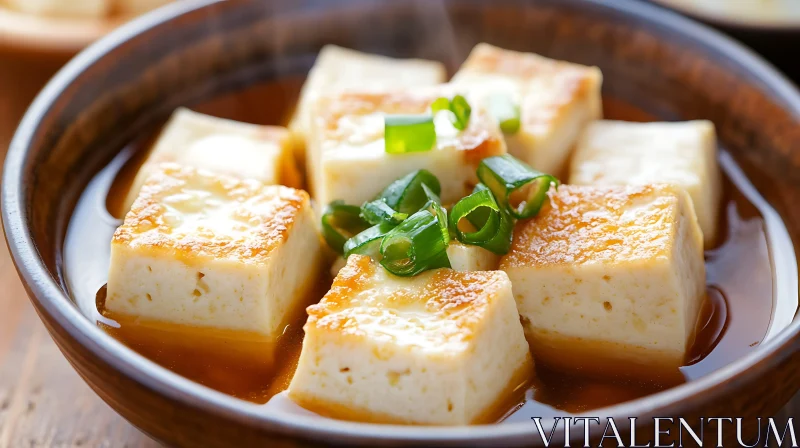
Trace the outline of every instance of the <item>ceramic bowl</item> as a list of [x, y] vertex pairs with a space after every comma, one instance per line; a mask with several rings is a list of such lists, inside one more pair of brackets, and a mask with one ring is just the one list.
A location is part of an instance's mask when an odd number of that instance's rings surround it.
[[[412, 1], [224, 1], [202, 0], [172, 5], [129, 23], [79, 54], [44, 89], [23, 119], [8, 153], [2, 187], [3, 223], [13, 257], [33, 304], [59, 347], [87, 383], [120, 414], [151, 436], [166, 443], [183, 446], [252, 446], [269, 443], [301, 444], [326, 443], [377, 445], [415, 444], [515, 446], [542, 443], [532, 422], [462, 427], [417, 427], [361, 424], [288, 415], [226, 396], [180, 377], [136, 354], [101, 331], [80, 312], [66, 289], [61, 255], [66, 225], [78, 196], [91, 177], [129, 141], [178, 107], [276, 77], [304, 75], [321, 45], [331, 43], [394, 56], [412, 56], [442, 60], [454, 71], [474, 44], [480, 41], [601, 67], [604, 74], [604, 91], [662, 119], [711, 119], [716, 125], [720, 140], [783, 220], [793, 241], [800, 241], [800, 151], [800, 93], [761, 58], [731, 40], [688, 19], [646, 3], [623, 0], [472, 0]], [[745, 418], [745, 433], [754, 431], [755, 419], [776, 413], [800, 387], [800, 322], [786, 315], [788, 326], [748, 355], [700, 379], [639, 400], [592, 412], [600, 417], [637, 417], [643, 433], [655, 417], [682, 416], [693, 422], [699, 417], [734, 416]]]

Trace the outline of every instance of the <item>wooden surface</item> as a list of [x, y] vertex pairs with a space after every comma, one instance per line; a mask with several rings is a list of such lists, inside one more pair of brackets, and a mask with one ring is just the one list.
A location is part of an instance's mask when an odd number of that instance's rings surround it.
[[[5, 244], [0, 244], [0, 448], [13, 447], [154, 447], [159, 446], [121, 418], [96, 396], [72, 369], [52, 341], [30, 305], [11, 261]], [[0, 148], [4, 154], [16, 124], [37, 91], [57, 68], [61, 61], [38, 62], [0, 54]], [[782, 412], [784, 417], [800, 415], [796, 407]]]
[[[114, 412], [90, 389], [70, 366], [54, 344], [29, 302], [12, 263], [5, 243], [0, 245], [0, 448], [13, 447], [153, 447], [160, 446], [132, 426]], [[57, 60], [38, 61], [2, 54], [0, 59], [0, 147], [4, 156], [15, 127], [34, 95], [61, 63]]]

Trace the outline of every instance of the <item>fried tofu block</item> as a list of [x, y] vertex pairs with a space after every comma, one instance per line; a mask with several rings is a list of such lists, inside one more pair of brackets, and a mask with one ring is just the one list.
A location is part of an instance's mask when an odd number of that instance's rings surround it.
[[488, 271], [497, 269], [500, 257], [497, 255], [483, 248], [476, 246], [464, 244], [452, 239], [447, 249], [447, 254], [453, 270], [466, 272], [473, 271]]
[[451, 97], [457, 92], [445, 86], [426, 89], [415, 88], [380, 92], [346, 92], [321, 98], [315, 105], [316, 112], [307, 162], [312, 194], [319, 207], [337, 199], [353, 204], [359, 204], [372, 199], [393, 181], [419, 169], [427, 169], [437, 176], [441, 184], [441, 199], [443, 203], [454, 203], [469, 193], [477, 182], [476, 169], [483, 158], [506, 153], [506, 146], [496, 122], [480, 104], [473, 106], [468, 125], [463, 131], [456, 130], [444, 115], [438, 114], [435, 121], [436, 141], [432, 149], [428, 151], [394, 154], [385, 153], [384, 118], [386, 114], [426, 114], [435, 99], [442, 96]]
[[6, 0], [5, 3], [9, 8], [23, 13], [35, 15], [71, 18], [96, 18], [105, 17], [110, 11], [110, 0], [105, 0]]
[[602, 187], [565, 185], [550, 191], [550, 201], [535, 218], [518, 223], [510, 252], [501, 259], [500, 267], [511, 279], [518, 308], [536, 360], [562, 368], [577, 368], [591, 373], [653, 377], [654, 372], [669, 377], [680, 366], [693, 339], [698, 315], [705, 296], [705, 274], [702, 237], [689, 196], [679, 187], [664, 184], [641, 186], [612, 186]]
[[717, 161], [717, 147], [714, 124], [707, 120], [667, 123], [643, 123], [604, 120], [591, 123], [580, 139], [572, 162], [569, 184], [604, 185], [616, 184], [642, 185], [650, 183], [672, 183], [685, 189], [691, 196], [707, 247], [713, 245], [717, 237], [717, 225], [721, 196], [721, 177]]
[[463, 273], [447, 269], [432, 270], [411, 278], [394, 277], [367, 256], [352, 255], [321, 302], [308, 308], [309, 318], [304, 328], [305, 336], [297, 370], [289, 388], [289, 398], [307, 409], [332, 417], [369, 422], [458, 425], [489, 420], [497, 409], [530, 374], [532, 362], [517, 312], [507, 276], [500, 271]]
[[115, 232], [111, 245], [111, 260], [105, 305], [105, 311], [115, 318], [147, 324], [224, 333], [235, 339], [274, 342], [288, 320], [299, 316], [307, 304], [306, 297], [322, 271], [321, 241], [316, 231], [315, 218], [306, 192], [282, 186], [266, 186], [258, 181], [225, 176], [194, 168], [170, 163], [160, 165], [153, 171], [123, 223]]
[[378, 89], [431, 86], [446, 82], [446, 69], [441, 62], [418, 59], [397, 59], [379, 55], [369, 54], [333, 45], [327, 45], [321, 49], [302, 89], [295, 113], [288, 127], [303, 141], [308, 139], [311, 126], [311, 108], [318, 98], [328, 94], [350, 89]]
[[535, 54], [507, 50], [482, 43], [476, 46], [451, 81], [454, 86], [467, 89], [487, 102], [497, 95], [508, 96], [520, 109], [520, 127], [518, 132], [506, 136], [509, 153], [526, 162], [538, 170], [559, 176], [564, 171], [571, 151], [581, 131], [591, 121], [602, 117], [601, 89], [602, 75], [598, 68], [549, 59]]
[[155, 166], [166, 161], [204, 169], [227, 175], [254, 179], [266, 184], [280, 184], [293, 187], [300, 187], [300, 178], [293, 160], [291, 137], [288, 130], [284, 127], [255, 125], [209, 116], [181, 108], [175, 112], [165, 127], [136, 176], [126, 198], [124, 211], [128, 210], [138, 195], [140, 188]]

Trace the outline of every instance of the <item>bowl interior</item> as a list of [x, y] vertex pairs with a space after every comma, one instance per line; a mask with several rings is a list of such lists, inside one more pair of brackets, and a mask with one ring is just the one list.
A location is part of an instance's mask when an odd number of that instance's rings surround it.
[[[122, 28], [72, 61], [43, 92], [20, 127], [7, 159], [3, 194], [6, 231], [15, 259], [41, 313], [125, 374], [133, 376], [162, 392], [231, 415], [301, 428], [315, 427], [297, 416], [293, 420], [186, 381], [145, 360], [101, 332], [78, 311], [67, 290], [62, 251], [67, 224], [79, 196], [91, 178], [129, 142], [167, 117], [177, 106], [188, 105], [259, 82], [305, 75], [321, 45], [331, 43], [388, 56], [429, 58], [444, 61], [452, 72], [476, 43], [485, 41], [499, 46], [600, 67], [604, 76], [604, 93], [662, 120], [710, 119], [715, 123], [720, 141], [741, 171], [766, 200], [761, 206], [780, 217], [780, 244], [791, 246], [800, 238], [800, 211], [792, 205], [800, 180], [800, 163], [791, 146], [800, 139], [800, 97], [788, 83], [753, 55], [718, 35], [669, 13], [636, 2], [564, 1], [403, 1], [387, 2], [365, 1], [321, 2], [193, 2], [173, 5]], [[778, 352], [799, 329], [793, 315], [798, 301], [794, 250], [783, 260], [774, 259], [794, 280], [786, 289], [794, 304], [785, 310], [770, 340], [753, 353], [698, 381], [608, 410], [607, 415], [640, 415], [690, 406], [684, 400], [753, 368], [765, 358]], [[530, 423], [496, 428], [422, 428], [412, 437], [483, 437], [532, 431]], [[317, 433], [351, 431], [378, 436], [410, 437], [401, 429], [378, 429], [351, 423], [332, 423], [315, 428]]]

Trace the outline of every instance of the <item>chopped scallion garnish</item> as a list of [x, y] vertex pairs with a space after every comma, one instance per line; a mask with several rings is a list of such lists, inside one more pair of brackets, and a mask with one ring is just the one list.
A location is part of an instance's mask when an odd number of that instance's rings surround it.
[[499, 214], [499, 221], [500, 225], [495, 236], [488, 241], [480, 245], [482, 247], [496, 254], [503, 255], [509, 252], [513, 238], [513, 233], [515, 222], [514, 218], [505, 210], [501, 208]]
[[387, 271], [399, 276], [413, 276], [430, 269], [450, 267], [447, 249], [452, 235], [463, 243], [478, 246], [497, 254], [506, 254], [510, 248], [515, 220], [535, 216], [546, 200], [550, 185], [559, 183], [555, 177], [535, 170], [509, 155], [486, 158], [479, 165], [477, 173], [480, 182], [469, 196], [463, 198], [454, 205], [450, 213], [440, 204], [441, 185], [437, 177], [427, 170], [415, 171], [389, 184], [378, 197], [357, 207], [346, 205], [339, 200], [330, 204], [323, 217], [323, 229], [327, 243], [346, 257], [352, 254], [367, 255], [380, 262]]
[[508, 134], [513, 134], [519, 131], [520, 125], [520, 111], [518, 106], [512, 100], [510, 96], [503, 94], [495, 94], [489, 97], [489, 110], [492, 115], [497, 121], [503, 133]]
[[514, 218], [523, 219], [532, 217], [537, 214], [547, 198], [547, 192], [552, 184], [558, 185], [558, 181], [554, 176], [537, 171], [509, 155], [488, 157], [480, 163], [477, 174], [481, 182], [485, 184], [494, 195], [500, 205], [504, 207]]
[[380, 245], [381, 263], [383, 267], [393, 274], [400, 276], [413, 276], [429, 269], [450, 267], [450, 263], [446, 253], [447, 245], [442, 236], [441, 226], [437, 217], [425, 208], [415, 213], [385, 235]]
[[461, 95], [455, 95], [452, 100], [444, 97], [440, 97], [433, 102], [431, 106], [431, 110], [433, 114], [443, 110], [449, 112], [451, 124], [458, 130], [463, 130], [467, 127], [471, 113], [471, 107], [464, 97]]
[[451, 110], [451, 100], [445, 97], [439, 97], [433, 102], [431, 106], [431, 110], [434, 115], [440, 111], [444, 110], [449, 111]]
[[436, 134], [432, 115], [422, 114], [420, 115], [387, 115], [385, 118], [385, 128], [384, 132], [385, 146], [385, 152], [393, 154], [400, 154], [414, 152], [422, 152], [431, 150], [434, 146], [436, 141]]
[[422, 187], [429, 201], [425, 204], [424, 208], [437, 218], [442, 234], [442, 239], [446, 247], [450, 243], [450, 235], [448, 226], [447, 211], [441, 204], [439, 196], [430, 189], [427, 185], [423, 183]]
[[379, 259], [380, 247], [380, 243], [385, 235], [395, 227], [391, 225], [384, 223], [368, 228], [349, 239], [343, 246], [344, 258], [346, 259], [353, 254], [367, 255], [375, 259]]
[[513, 219], [497, 203], [491, 192], [485, 187], [475, 189], [474, 193], [458, 201], [453, 208], [450, 215], [450, 225], [459, 241], [465, 244], [480, 246], [497, 254], [504, 254], [508, 252], [510, 245], [513, 228]]
[[382, 223], [386, 223], [394, 225], [398, 224], [408, 217], [408, 214], [398, 212], [388, 205], [384, 199], [378, 199], [373, 201], [365, 203], [361, 208], [361, 217], [370, 224], [375, 225]]
[[453, 125], [458, 129], [461, 130], [465, 129], [469, 121], [471, 114], [471, 107], [464, 97], [460, 95], [456, 95], [451, 102], [451, 109], [455, 115], [458, 123]]
[[416, 212], [428, 202], [429, 198], [422, 186], [424, 183], [437, 197], [441, 192], [441, 186], [437, 177], [427, 170], [418, 170], [407, 175], [393, 182], [383, 190], [377, 199], [382, 199], [389, 207], [398, 212], [410, 215]]
[[367, 228], [368, 224], [360, 216], [360, 211], [359, 207], [345, 204], [341, 201], [334, 201], [328, 205], [324, 211], [321, 220], [323, 235], [328, 245], [339, 254], [343, 253], [343, 247], [346, 241]]
[[489, 190], [482, 190], [463, 198], [454, 205], [450, 215], [451, 225], [458, 240], [466, 244], [478, 245], [487, 241], [495, 235], [499, 226], [499, 213], [500, 209]]

